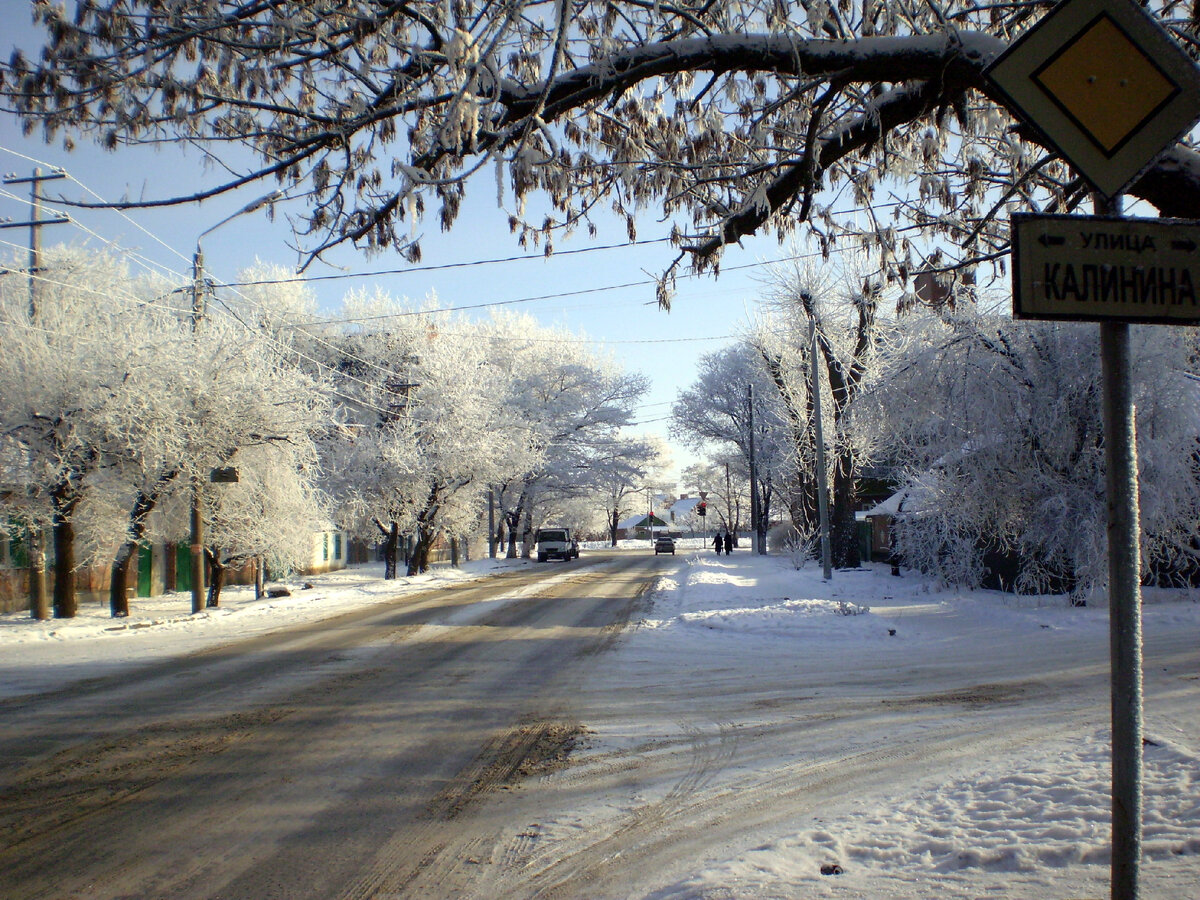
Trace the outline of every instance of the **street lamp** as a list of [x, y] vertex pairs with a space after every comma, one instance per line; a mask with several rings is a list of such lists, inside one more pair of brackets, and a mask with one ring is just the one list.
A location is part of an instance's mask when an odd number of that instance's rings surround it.
[[[192, 614], [199, 613], [205, 608], [205, 571], [203, 554], [204, 542], [203, 497], [202, 479], [196, 474], [193, 478], [190, 523], [190, 557]], [[253, 212], [284, 197], [282, 191], [274, 191], [255, 200], [198, 234], [193, 260], [192, 333], [198, 332], [200, 321], [204, 313], [204, 278], [201, 242], [204, 237], [239, 216]]]

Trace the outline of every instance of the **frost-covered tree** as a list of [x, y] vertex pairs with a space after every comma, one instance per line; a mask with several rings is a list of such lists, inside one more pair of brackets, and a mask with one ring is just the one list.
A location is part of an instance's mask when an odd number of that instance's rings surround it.
[[[314, 253], [342, 241], [419, 256], [412, 222], [434, 209], [443, 228], [455, 223], [471, 174], [491, 168], [520, 241], [550, 244], [556, 232], [589, 227], [598, 210], [614, 210], [635, 233], [638, 215], [654, 205], [675, 225], [678, 244], [700, 264], [714, 264], [722, 248], [748, 234], [804, 226], [827, 248], [853, 235], [865, 238], [896, 277], [905, 278], [925, 260], [947, 268], [1007, 252], [1006, 205], [1019, 204], [1049, 211], [1074, 209], [1089, 189], [1037, 136], [1000, 107], [983, 70], [996, 55], [1044, 14], [1050, 2], [1008, 4], [879, 2], [781, 4], [776, 0], [676, 3], [606, 0], [548, 3], [464, 0], [415, 6], [378, 0], [221, 0], [96, 0], [71, 6], [31, 4], [47, 35], [45, 47], [16, 53], [4, 68], [0, 89], [31, 128], [71, 145], [84, 133], [109, 148], [184, 139], [227, 163], [228, 176], [197, 196], [207, 196], [270, 180], [304, 202], [298, 225]], [[1191, 216], [1200, 205], [1200, 155], [1186, 142], [1171, 149], [1128, 190], [1168, 216]], [[1189, 52], [1196, 53], [1198, 24], [1191, 3], [1155, 0], [1150, 8]], [[850, 220], [833, 214], [838, 198], [866, 212]], [[894, 220], [872, 206], [895, 187]], [[920, 243], [918, 234], [944, 237], [937, 245]]]
[[336, 498], [342, 524], [360, 531], [369, 526], [385, 541], [386, 575], [394, 578], [400, 536], [410, 534], [416, 542], [408, 556], [408, 575], [426, 570], [429, 551], [440, 534], [465, 535], [484, 510], [487, 485], [513, 476], [512, 466], [520, 466], [510, 448], [528, 444], [527, 429], [513, 423], [495, 386], [502, 384], [488, 345], [471, 322], [438, 311], [432, 301], [416, 307], [379, 292], [371, 295], [360, 292], [348, 296], [345, 304], [346, 332], [332, 343], [329, 360], [334, 369], [338, 427], [325, 443], [327, 482]]
[[[75, 574], [77, 567], [76, 513], [92, 481], [129, 484], [131, 470], [160, 469], [159, 480], [178, 462], [182, 434], [170, 425], [178, 419], [178, 405], [171, 392], [172, 374], [168, 360], [177, 360], [184, 331], [175, 312], [163, 302], [170, 289], [158, 280], [132, 277], [117, 255], [91, 249], [54, 247], [43, 251], [39, 274], [29, 281], [13, 271], [0, 279], [0, 435], [8, 465], [4, 480], [17, 489], [6, 492], [6, 506], [24, 522], [52, 528], [55, 561], [54, 612], [62, 618], [76, 615]], [[130, 515], [135, 522], [144, 521], [135, 508]]]
[[610, 469], [644, 464], [652, 451], [640, 440], [623, 437], [622, 429], [633, 421], [633, 409], [648, 387], [645, 376], [623, 372], [611, 359], [600, 357], [575, 335], [537, 324], [531, 317], [497, 314], [481, 334], [494, 345], [493, 358], [500, 371], [495, 388], [511, 418], [510, 432], [523, 426], [528, 443], [525, 471], [496, 485], [496, 493], [508, 533], [508, 556], [517, 556], [517, 540], [523, 541], [523, 555], [530, 554], [533, 530], [563, 502], [590, 495], [610, 497], [613, 487]]
[[313, 534], [324, 529], [329, 500], [320, 489], [315, 448], [313, 440], [283, 439], [278, 436], [272, 440], [249, 444], [230, 457], [227, 463], [238, 471], [238, 482], [214, 485], [206, 493], [206, 557], [212, 574], [206, 606], [217, 607], [227, 568], [244, 564], [252, 560], [268, 566], [272, 572], [286, 572], [308, 564], [311, 558]]
[[[775, 495], [780, 490], [786, 496], [799, 493], [798, 481], [802, 476], [796, 465], [795, 447], [789, 445], [785, 409], [762, 355], [751, 342], [740, 342], [700, 357], [696, 382], [680, 392], [672, 408], [671, 433], [696, 452], [717, 452], [714, 461], [721, 466], [730, 466], [737, 482], [748, 481], [750, 472], [751, 424], [753, 420], [753, 444], [762, 529], [769, 520]], [[735, 530], [740, 523], [740, 510], [734, 496], [723, 490], [721, 518]], [[714, 482], [726, 483], [721, 471], [714, 478]]]
[[[955, 583], [978, 585], [989, 568], [1006, 574], [1005, 587], [1022, 591], [1073, 591], [1078, 597], [1107, 579], [1103, 437], [1096, 328], [1075, 324], [1022, 323], [966, 308], [952, 317], [920, 316], [904, 319], [898, 333], [905, 339], [894, 348], [885, 371], [859, 405], [856, 426], [872, 431], [894, 458], [905, 460], [904, 500], [895, 524], [896, 550], [911, 565]], [[1163, 580], [1196, 572], [1200, 538], [1200, 386], [1196, 338], [1190, 329], [1133, 328], [1133, 373], [1137, 423], [1144, 575]]]
[[[858, 479], [863, 452], [851, 423], [854, 403], [877, 362], [880, 335], [877, 316], [884, 293], [878, 279], [860, 276], [853, 260], [833, 271], [794, 260], [774, 266], [769, 274], [769, 299], [776, 311], [772, 322], [761, 323], [754, 338], [782, 400], [796, 441], [796, 464], [812, 492], [804, 491], [803, 515], [812, 523], [817, 487], [815, 403], [819, 391], [830, 492], [829, 525], [833, 565], [854, 568], [860, 563], [856, 520]], [[813, 352], [818, 356], [814, 383]], [[811, 533], [811, 528], [799, 527], [802, 535]]]
[[723, 528], [732, 532], [736, 539], [750, 513], [750, 490], [748, 470], [744, 468], [745, 460], [736, 451], [715, 453], [709, 461], [689, 466], [682, 472], [685, 483], [697, 486], [696, 490], [706, 491], [707, 510], [706, 523], [701, 523], [700, 527], [707, 525], [711, 531]]
[[623, 438], [612, 443], [606, 452], [597, 456], [594, 469], [589, 480], [596, 488], [596, 495], [602, 503], [605, 515], [605, 525], [611, 546], [617, 547], [619, 524], [622, 518], [637, 502], [638, 488], [652, 472], [661, 467], [664, 451], [660, 441], [648, 437], [643, 439], [633, 438]]
[[[79, 248], [52, 248], [44, 252], [33, 310], [24, 278], [0, 278], [0, 433], [12, 459], [23, 461], [6, 476], [20, 485], [7, 502], [29, 521], [52, 523], [55, 548], [55, 605], [58, 616], [75, 613], [74, 572], [80, 559], [76, 543], [81, 538], [93, 562], [106, 558], [111, 563], [110, 604], [114, 616], [127, 614], [127, 566], [165, 501], [217, 466], [236, 465], [251, 448], [273, 445], [304, 460], [311, 459], [311, 433], [324, 416], [321, 388], [275, 351], [278, 346], [241, 321], [220, 314], [193, 325], [189, 301], [159, 279], [131, 276], [118, 254]], [[303, 514], [293, 508], [285, 525], [266, 515], [240, 533], [238, 544], [264, 552], [277, 547], [280, 531], [313, 525], [315, 506]], [[247, 466], [245, 489], [285, 493], [277, 477], [256, 477]], [[161, 518], [158, 534], [176, 540], [186, 532], [185, 517]], [[207, 498], [213, 522], [225, 514], [220, 490]], [[308, 480], [316, 476], [310, 462]]]

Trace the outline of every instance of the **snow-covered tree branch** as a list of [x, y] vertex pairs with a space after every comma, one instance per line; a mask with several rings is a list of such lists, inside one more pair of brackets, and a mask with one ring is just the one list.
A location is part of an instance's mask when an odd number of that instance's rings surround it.
[[[314, 255], [347, 240], [370, 250], [395, 248], [415, 260], [421, 252], [408, 223], [433, 208], [443, 229], [453, 226], [472, 174], [492, 167], [517, 240], [552, 247], [555, 233], [593, 226], [596, 209], [612, 209], [635, 233], [639, 214], [657, 205], [679, 245], [699, 267], [716, 265], [722, 248], [748, 234], [806, 228], [828, 249], [839, 241], [876, 248], [887, 274], [903, 281], [926, 259], [917, 236], [940, 237], [956, 249], [936, 264], [946, 270], [1005, 253], [1008, 226], [995, 212], [1003, 204], [1051, 210], [1071, 210], [1088, 192], [1085, 184], [998, 104], [983, 73], [989, 62], [1052, 4], [815, 3], [790, 7], [771, 0], [673, 4], [579, 0], [564, 20], [557, 4], [479, 0], [417, 6], [378, 0], [189, 3], [185, 0], [109, 0], [78, 5], [73, 14], [47, 2], [32, 5], [47, 34], [45, 52], [17, 52], [1, 72], [0, 91], [33, 129], [73, 146], [81, 133], [109, 148], [184, 138], [219, 159], [258, 160], [194, 196], [125, 201], [123, 207], [169, 203], [219, 194], [256, 181], [274, 181], [293, 197], [297, 227]], [[1200, 155], [1186, 142], [1174, 147], [1129, 190], [1167, 216], [1191, 216], [1200, 205]], [[1187, 4], [1168, 0], [1151, 8], [1191, 53], [1198, 47], [1196, 18]], [[901, 227], [873, 215], [864, 222], [835, 215], [830, 197], [870, 208], [895, 194]]]

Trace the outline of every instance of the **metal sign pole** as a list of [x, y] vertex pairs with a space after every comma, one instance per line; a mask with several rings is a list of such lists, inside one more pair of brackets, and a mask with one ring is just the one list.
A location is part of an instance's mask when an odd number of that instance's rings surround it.
[[811, 381], [812, 386], [816, 451], [816, 471], [818, 487], [818, 509], [821, 553], [824, 581], [830, 581], [832, 577], [830, 532], [828, 504], [828, 493], [825, 453], [823, 434], [818, 363], [818, 348], [816, 330], [816, 319], [812, 317], [810, 324]]
[[[1135, 412], [1132, 390], [1129, 324], [1122, 322], [1100, 323], [1103, 419], [1105, 441], [1109, 583], [1112, 747], [1112, 830], [1111, 897], [1115, 900], [1136, 900], [1139, 896], [1139, 872], [1142, 844], [1142, 657], [1140, 570], [1140, 549]], [[1106, 200], [1096, 198], [1097, 214], [1117, 216], [1123, 211], [1120, 196]]]
[[[1151, 10], [1132, 0], [1063, 0], [994, 60], [985, 72], [1010, 109], [1028, 120], [1097, 191], [1096, 213], [1119, 219], [1122, 213], [1121, 193], [1169, 146], [1191, 130], [1200, 115], [1200, 68]], [[1194, 250], [1190, 233], [1162, 234], [1165, 254], [1159, 254], [1156, 242], [1103, 233], [1103, 226], [1088, 233], [1102, 238], [1105, 251], [1137, 246], [1132, 259], [1110, 257], [1080, 262], [1084, 281], [1103, 281], [1102, 289], [1070, 290], [1076, 303], [1096, 307], [1073, 318], [1099, 318], [1106, 475], [1112, 726], [1112, 830], [1111, 897], [1115, 900], [1138, 900], [1142, 831], [1142, 652], [1136, 428], [1131, 371], [1129, 320], [1164, 321], [1163, 308], [1196, 302], [1195, 280], [1189, 265]], [[1057, 273], [1073, 266], [1070, 233], [1051, 233], [1049, 225], [1040, 237], [1062, 252], [1045, 256], [1041, 281], [1044, 297], [1014, 281], [1014, 313], [1024, 310], [1024, 300], [1058, 299]], [[1064, 318], [1062, 306], [1028, 314], [1029, 318]]]

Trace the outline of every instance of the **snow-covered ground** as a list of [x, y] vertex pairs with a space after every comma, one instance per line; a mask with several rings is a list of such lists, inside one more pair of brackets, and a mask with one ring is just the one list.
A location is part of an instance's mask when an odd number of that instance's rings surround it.
[[[613, 765], [633, 749], [642, 753], [671, 732], [730, 757], [698, 780], [711, 801], [688, 803], [665, 818], [694, 816], [693, 828], [711, 832], [703, 855], [686, 875], [670, 871], [653, 898], [799, 897], [810, 898], [1097, 898], [1109, 896], [1110, 795], [1108, 621], [1103, 604], [1071, 609], [1059, 598], [938, 590], [912, 572], [894, 578], [886, 565], [835, 574], [827, 584], [814, 563], [797, 571], [784, 559], [692, 553], [676, 573], [661, 580], [650, 614], [624, 639], [610, 669], [626, 675], [596, 689], [610, 698], [625, 686], [631, 711], [619, 700], [611, 717], [586, 719], [598, 732], [579, 764]], [[1144, 600], [1146, 663], [1143, 897], [1168, 900], [1200, 899], [1200, 592], [1147, 590]], [[821, 760], [845, 760], [845, 779], [831, 790]], [[858, 764], [865, 755], [894, 768], [895, 778], [870, 782], [878, 763]], [[646, 801], [647, 784], [640, 784], [641, 798], [616, 811], [615, 822]], [[755, 807], [765, 802], [796, 811], [762, 813]], [[744, 820], [728, 830], [721, 817], [740, 814]], [[822, 875], [821, 870], [834, 864], [842, 874]], [[635, 700], [648, 692], [666, 702]]]
[[[885, 566], [838, 573], [827, 584], [817, 567], [738, 551], [728, 558], [692, 547], [669, 559], [643, 616], [596, 666], [578, 699], [589, 735], [570, 767], [543, 780], [549, 804], [521, 835], [536, 835], [548, 861], [598, 829], [639, 839], [633, 820], [647, 809], [671, 807], [673, 816], [646, 822], [646, 835], [683, 823], [712, 833], [691, 838], [702, 849], [678, 871], [633, 874], [657, 886], [627, 896], [698, 897], [912, 898], [1043, 897], [1085, 900], [1107, 896], [1109, 821], [1107, 610], [1101, 605], [1070, 609], [1057, 599], [939, 590], [912, 573], [893, 578]], [[136, 601], [129, 619], [111, 620], [102, 607], [87, 607], [76, 620], [36, 623], [21, 615], [0, 616], [0, 696], [51, 690], [77, 679], [380, 602], [397, 594], [537, 563], [486, 560], [385, 584], [378, 566], [359, 567], [289, 585], [293, 596], [256, 602], [246, 589], [227, 590], [220, 609], [190, 616], [187, 595]], [[1200, 899], [1200, 598], [1195, 591], [1147, 591], [1143, 615], [1146, 647], [1145, 900]], [[854, 779], [858, 759], [893, 754], [901, 780]], [[821, 766], [840, 753], [850, 780], [835, 799]], [[686, 793], [667, 776], [675, 756], [688, 771]], [[932, 750], [924, 768], [913, 761], [925, 739]], [[817, 811], [802, 803], [808, 795], [825, 798]], [[823, 876], [820, 868], [837, 864], [840, 874]], [[713, 765], [696, 769], [701, 750]]]

